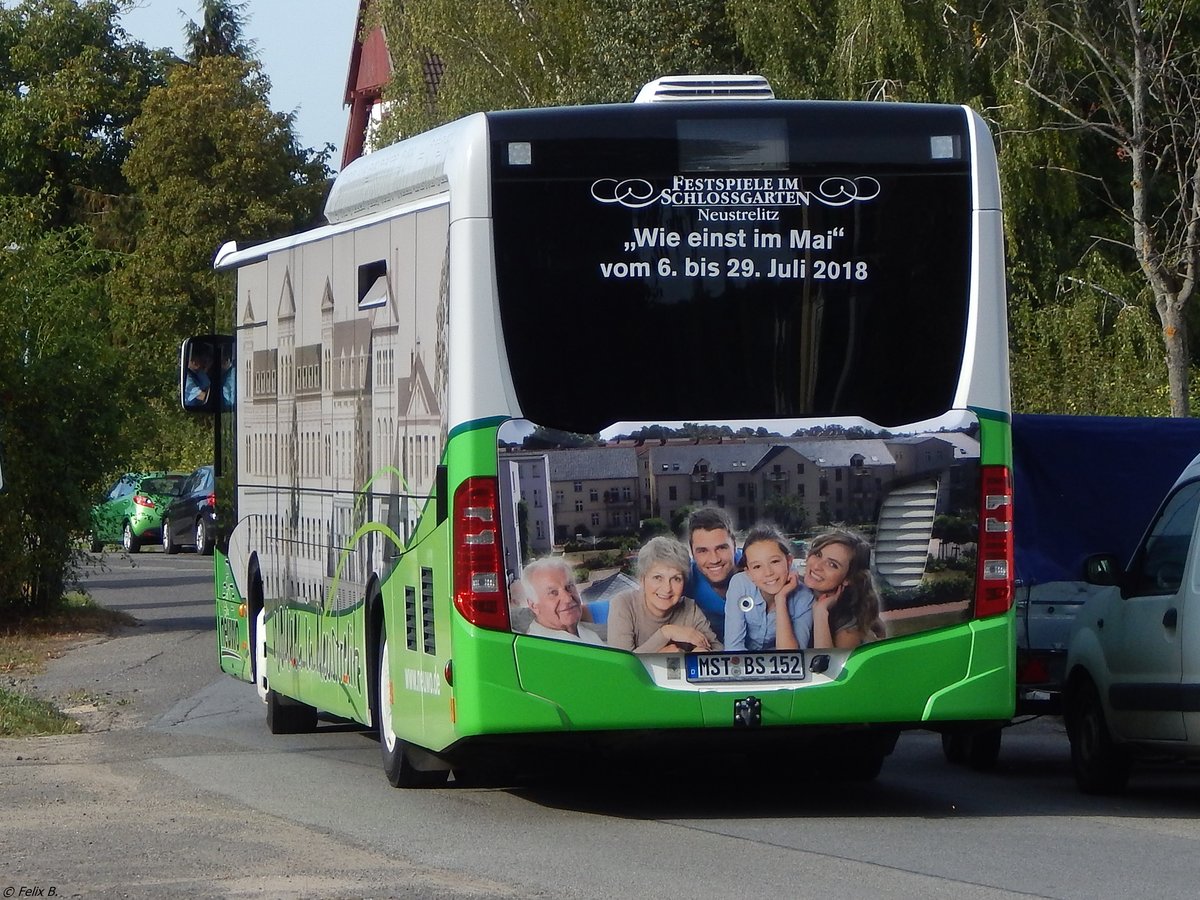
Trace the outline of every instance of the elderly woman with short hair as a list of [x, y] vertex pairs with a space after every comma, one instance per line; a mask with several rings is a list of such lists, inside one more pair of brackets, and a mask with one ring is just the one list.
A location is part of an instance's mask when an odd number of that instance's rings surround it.
[[640, 550], [637, 560], [639, 588], [626, 591], [612, 599], [608, 621], [608, 646], [640, 653], [669, 653], [720, 650], [721, 646], [707, 618], [692, 599], [683, 596], [683, 589], [690, 571], [690, 559], [686, 545], [669, 537], [654, 537]]

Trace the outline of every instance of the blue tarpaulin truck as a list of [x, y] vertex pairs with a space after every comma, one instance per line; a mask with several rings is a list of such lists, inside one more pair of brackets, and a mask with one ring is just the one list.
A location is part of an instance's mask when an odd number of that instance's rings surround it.
[[[1076, 611], [1099, 588], [1084, 581], [1084, 562], [1092, 553], [1113, 552], [1123, 563], [1132, 555], [1155, 511], [1181, 471], [1200, 451], [1200, 419], [1026, 415], [1013, 415], [1012, 430], [1014, 470], [1014, 550], [1017, 620], [1017, 715], [1060, 714], [1068, 636]], [[1000, 744], [1000, 728], [945, 732], [942, 743], [949, 759], [983, 768], [995, 763]]]

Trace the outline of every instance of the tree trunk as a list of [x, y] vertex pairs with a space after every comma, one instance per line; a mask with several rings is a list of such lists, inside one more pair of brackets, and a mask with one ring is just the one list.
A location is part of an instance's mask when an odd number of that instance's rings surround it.
[[1160, 296], [1156, 300], [1156, 307], [1163, 327], [1162, 334], [1166, 355], [1171, 413], [1174, 417], [1190, 417], [1189, 386], [1189, 366], [1190, 356], [1187, 333], [1182, 304], [1172, 295]]

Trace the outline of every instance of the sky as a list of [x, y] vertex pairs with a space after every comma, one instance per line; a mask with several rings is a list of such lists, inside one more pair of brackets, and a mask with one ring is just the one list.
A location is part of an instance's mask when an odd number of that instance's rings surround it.
[[[302, 146], [318, 150], [328, 142], [336, 148], [329, 165], [338, 170], [350, 110], [343, 103], [359, 0], [246, 0], [243, 11], [246, 20], [244, 37], [254, 42], [257, 56], [272, 84], [270, 99], [273, 110], [296, 113], [295, 130]], [[121, 17], [122, 28], [133, 38], [151, 47], [170, 47], [182, 55], [186, 21], [202, 22], [199, 0], [136, 0], [136, 6]]]

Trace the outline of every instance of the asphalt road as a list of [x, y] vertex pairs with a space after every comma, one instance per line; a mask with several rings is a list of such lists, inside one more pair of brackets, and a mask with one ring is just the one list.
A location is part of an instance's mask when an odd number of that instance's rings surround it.
[[1009, 729], [997, 772], [982, 774], [945, 764], [935, 734], [907, 733], [874, 784], [830, 783], [818, 757], [736, 759], [704, 772], [682, 760], [643, 761], [638, 767], [503, 789], [392, 790], [383, 778], [375, 736], [329, 722], [313, 735], [270, 736], [254, 689], [218, 673], [211, 615], [211, 560], [143, 551], [131, 560], [108, 554], [109, 569], [88, 582], [99, 603], [132, 611], [144, 623], [111, 640], [89, 642], [56, 661], [29, 688], [69, 706], [91, 729], [84, 735], [0, 741], [0, 896], [353, 898], [358, 897], [930, 897], [1192, 897], [1200, 838], [1200, 776], [1177, 768], [1139, 772], [1123, 798], [1101, 799], [1079, 796], [1070, 780], [1066, 740], [1056, 720], [1039, 720]]

